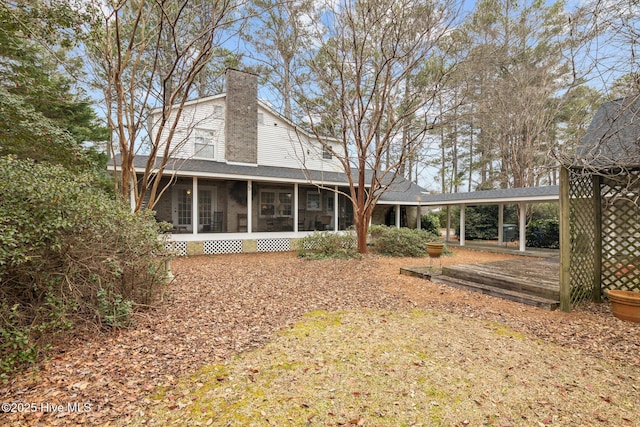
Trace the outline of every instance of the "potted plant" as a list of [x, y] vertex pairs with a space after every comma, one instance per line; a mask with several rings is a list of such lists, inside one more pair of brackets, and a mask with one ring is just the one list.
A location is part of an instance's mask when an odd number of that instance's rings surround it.
[[607, 297], [611, 302], [612, 311], [614, 316], [622, 320], [640, 323], [640, 292], [615, 289], [617, 290], [607, 290], [604, 291]]
[[431, 241], [433, 242], [428, 242], [426, 243], [427, 251], [428, 256], [432, 258], [439, 258], [441, 255], [443, 251], [444, 247], [444, 243], [440, 241]]

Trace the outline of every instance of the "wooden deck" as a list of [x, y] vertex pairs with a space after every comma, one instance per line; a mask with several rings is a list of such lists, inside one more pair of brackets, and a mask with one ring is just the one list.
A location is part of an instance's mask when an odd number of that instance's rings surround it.
[[511, 300], [552, 310], [559, 306], [559, 261], [555, 258], [541, 260], [525, 259], [501, 261], [482, 264], [447, 266], [440, 269], [425, 267], [412, 267], [401, 269], [401, 274], [408, 274], [452, 286]]

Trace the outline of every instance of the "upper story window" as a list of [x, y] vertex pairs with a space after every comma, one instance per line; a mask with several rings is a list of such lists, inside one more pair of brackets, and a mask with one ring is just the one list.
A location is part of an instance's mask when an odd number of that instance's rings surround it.
[[325, 146], [323, 146], [322, 151], [322, 158], [327, 160], [331, 160], [332, 158], [332, 154], [330, 150]]
[[258, 124], [264, 124], [264, 114], [262, 112], [258, 112], [257, 115], [257, 120]]
[[193, 133], [194, 147], [194, 157], [209, 159], [215, 159], [215, 148], [214, 141], [215, 133], [212, 131], [197, 129]]

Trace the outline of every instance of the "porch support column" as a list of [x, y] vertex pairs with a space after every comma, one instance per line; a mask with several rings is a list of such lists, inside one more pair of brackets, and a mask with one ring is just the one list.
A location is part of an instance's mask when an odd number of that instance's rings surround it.
[[198, 234], [198, 219], [199, 221], [198, 214], [199, 210], [198, 209], [198, 178], [193, 176], [192, 183], [192, 229], [193, 227], [192, 234]]
[[134, 212], [135, 210], [136, 205], [135, 196], [135, 191], [134, 186], [137, 185], [137, 179], [135, 179], [136, 175], [134, 173], [134, 178], [130, 185], [130, 203], [131, 211]]
[[338, 186], [335, 186], [334, 189], [334, 231], [339, 231], [339, 217], [338, 219], [339, 211], [339, 205], [338, 207], [339, 199]]
[[525, 251], [526, 243], [526, 203], [519, 203], [520, 212], [519, 225], [519, 251], [523, 252]]
[[247, 183], [247, 233], [252, 233], [252, 180], [248, 180]]
[[465, 206], [464, 204], [460, 206], [460, 231], [459, 242], [460, 246], [465, 246], [465, 216], [466, 204]]
[[400, 229], [401, 213], [400, 215], [401, 208], [399, 204], [395, 206], [395, 220], [396, 228]]
[[299, 210], [298, 205], [299, 207], [299, 196], [298, 198], [299, 185], [298, 183], [294, 183], [294, 193], [293, 220], [293, 229], [296, 233], [299, 231], [298, 226]]
[[504, 208], [504, 204], [500, 202], [499, 206], [498, 217], [498, 245], [500, 246], [503, 244], [504, 240], [503, 230]]
[[451, 216], [450, 207], [448, 204], [446, 207], [446, 224], [445, 241], [449, 243], [451, 236], [450, 237], [451, 220]]
[[421, 196], [417, 196], [417, 203], [418, 201], [416, 216], [416, 227], [419, 231], [421, 228]]

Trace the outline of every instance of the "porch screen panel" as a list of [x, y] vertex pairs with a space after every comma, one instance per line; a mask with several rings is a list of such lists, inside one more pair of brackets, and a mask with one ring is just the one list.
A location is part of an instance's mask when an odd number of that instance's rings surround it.
[[204, 227], [205, 226], [210, 227], [212, 223], [212, 213], [213, 209], [212, 204], [212, 190], [204, 190], [200, 189], [198, 193], [199, 225]]
[[192, 221], [192, 196], [190, 190], [182, 189], [178, 195], [178, 204], [177, 208], [178, 214], [178, 225], [191, 225]]

